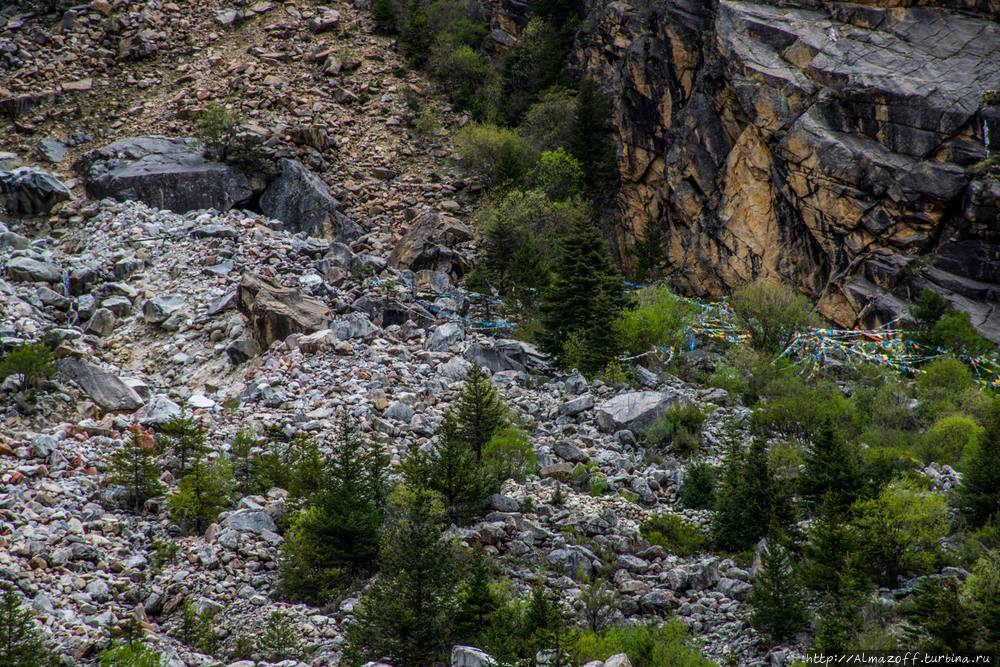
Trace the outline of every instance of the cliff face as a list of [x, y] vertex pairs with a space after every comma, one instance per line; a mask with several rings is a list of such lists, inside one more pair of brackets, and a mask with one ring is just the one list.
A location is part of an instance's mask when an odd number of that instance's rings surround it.
[[1000, 341], [1000, 234], [1000, 183], [969, 168], [1000, 152], [1000, 107], [985, 106], [983, 93], [1000, 88], [1000, 25], [987, 17], [1000, 9], [1000, 0], [909, 3], [891, 0], [851, 4], [805, 0], [750, 2], [736, 0], [670, 0], [648, 4], [601, 3], [592, 10], [577, 39], [573, 66], [592, 75], [613, 96], [621, 149], [623, 248], [649, 219], [666, 231], [679, 288], [695, 294], [719, 294], [741, 281], [762, 276], [784, 279], [819, 300], [821, 313], [843, 326], [875, 326], [895, 318], [927, 284], [973, 315], [972, 322], [989, 338]]

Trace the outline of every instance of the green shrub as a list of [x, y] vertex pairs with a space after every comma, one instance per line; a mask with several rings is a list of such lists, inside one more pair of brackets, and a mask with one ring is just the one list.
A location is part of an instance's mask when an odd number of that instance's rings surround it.
[[[813, 386], [804, 385], [796, 376], [785, 376], [781, 381], [789, 383], [780, 389], [780, 395], [758, 404], [752, 415], [752, 425], [760, 432], [773, 436], [778, 435], [792, 438], [805, 439], [812, 433], [817, 432], [827, 420], [838, 426], [852, 423], [853, 404], [845, 397], [837, 386], [827, 382], [821, 382]], [[770, 384], [766, 391], [778, 393], [780, 385]]]
[[967, 455], [971, 455], [981, 439], [985, 430], [969, 417], [955, 414], [939, 419], [929, 430], [923, 441], [924, 446], [921, 452], [924, 463], [936, 462], [941, 465], [957, 466]]
[[523, 483], [528, 475], [534, 474], [538, 468], [530, 438], [526, 431], [514, 425], [505, 425], [495, 430], [493, 436], [483, 449], [482, 457], [485, 470], [495, 489], [508, 478]]
[[100, 655], [99, 660], [100, 667], [162, 667], [162, 658], [160, 654], [141, 644], [125, 644], [104, 650]]
[[593, 660], [603, 661], [615, 654], [626, 653], [633, 667], [709, 667], [712, 663], [701, 655], [689, 631], [678, 620], [670, 620], [660, 626], [650, 625], [638, 625], [607, 629], [602, 632], [585, 631], [579, 634], [570, 649], [575, 664], [584, 664]]
[[678, 404], [672, 406], [645, 430], [644, 437], [650, 445], [660, 448], [669, 448], [676, 453], [682, 455], [688, 455], [697, 450], [701, 441], [701, 427], [707, 416], [694, 405], [682, 405]]
[[969, 400], [969, 394], [978, 394], [970, 369], [963, 363], [951, 357], [944, 357], [928, 363], [917, 376], [915, 382], [919, 404], [919, 412], [922, 417], [932, 420], [944, 415], [960, 410], [960, 406]]
[[455, 137], [456, 153], [460, 164], [470, 172], [481, 177], [489, 185], [498, 184], [499, 168], [505, 155], [514, 157], [525, 171], [531, 168], [535, 161], [533, 150], [517, 133], [512, 130], [491, 125], [473, 122], [460, 130]]
[[921, 489], [910, 481], [899, 480], [884, 488], [875, 498], [857, 503], [854, 510], [858, 517], [856, 522], [861, 534], [869, 564], [884, 585], [894, 586], [901, 576], [927, 573], [935, 567], [938, 557], [938, 541], [948, 534], [947, 506], [942, 496]]
[[739, 322], [750, 335], [750, 346], [754, 349], [775, 356], [784, 351], [792, 342], [800, 331], [816, 322], [807, 299], [782, 283], [759, 280], [736, 287], [729, 299], [729, 304]]
[[241, 119], [237, 111], [227, 109], [221, 104], [213, 101], [208, 107], [198, 118], [195, 124], [196, 134], [203, 141], [207, 156], [218, 161], [225, 162], [230, 151], [230, 147], [234, 145], [241, 130]]
[[13, 586], [5, 582], [0, 582], [0, 590], [4, 591], [0, 603], [0, 667], [41, 667], [45, 660], [42, 642], [35, 628], [31, 613], [21, 605], [21, 596], [14, 592]]
[[534, 174], [537, 185], [552, 201], [561, 202], [582, 195], [584, 188], [584, 173], [578, 160], [563, 148], [558, 148], [554, 150], [542, 152]]
[[894, 430], [911, 431], [917, 428], [917, 418], [910, 406], [910, 398], [906, 393], [905, 388], [896, 382], [890, 381], [876, 388], [863, 389], [855, 393], [854, 398], [855, 411], [854, 418], [857, 425], [863, 429], [867, 427], [884, 430], [889, 429]]
[[198, 422], [191, 413], [182, 412], [161, 425], [161, 432], [171, 444], [173, 450], [180, 459], [179, 474], [182, 478], [188, 471], [188, 460], [205, 455], [208, 451], [205, 434]]
[[959, 492], [960, 500], [959, 504], [970, 526], [977, 528], [984, 525], [1000, 512], [1000, 449], [997, 445], [1000, 440], [1000, 399], [994, 397], [992, 411], [985, 423], [985, 432], [977, 444], [971, 448], [966, 464]]
[[940, 349], [946, 350], [955, 355], [976, 357], [996, 347], [980, 335], [971, 324], [968, 313], [954, 309], [944, 297], [929, 288], [925, 288], [916, 302], [903, 326], [912, 341], [931, 350]]
[[259, 461], [259, 456], [254, 454], [254, 449], [259, 443], [254, 433], [250, 429], [240, 428], [236, 433], [230, 448], [230, 458], [235, 484], [235, 491], [241, 496], [253, 495], [263, 493], [269, 490], [261, 476]]
[[714, 508], [717, 476], [717, 470], [706, 462], [702, 461], [688, 466], [685, 471], [682, 482], [680, 493], [680, 500], [683, 507], [694, 509], [710, 509]]
[[801, 445], [796, 441], [782, 441], [774, 443], [769, 451], [768, 459], [769, 465], [779, 479], [793, 479], [799, 477], [799, 468], [805, 464]]
[[954, 578], [950, 577], [943, 582], [926, 580], [914, 591], [911, 604], [905, 612], [906, 622], [902, 629], [908, 646], [932, 653], [965, 653], [977, 650], [977, 640], [981, 630], [976, 616], [960, 597], [960, 587]]
[[181, 623], [174, 636], [190, 648], [201, 653], [214, 654], [217, 643], [213, 624], [215, 613], [207, 606], [200, 613], [190, 601], [184, 601], [181, 607]]
[[686, 301], [679, 299], [665, 286], [644, 288], [638, 292], [636, 305], [622, 312], [616, 324], [624, 349], [633, 356], [663, 347], [674, 347], [681, 344], [691, 320], [697, 312], [697, 308]]
[[0, 362], [0, 380], [13, 376], [20, 376], [20, 391], [26, 391], [30, 388], [39, 386], [42, 381], [47, 379], [55, 373], [55, 367], [51, 364], [52, 351], [42, 343], [26, 343], [14, 347]]
[[912, 452], [917, 448], [917, 434], [897, 431], [869, 431], [863, 435], [861, 441], [871, 445], [863, 454], [862, 458], [867, 486], [865, 493], [866, 497], [874, 497], [886, 486], [895, 479], [903, 477], [920, 467], [920, 462]]
[[661, 514], [651, 518], [640, 525], [640, 534], [652, 544], [660, 545], [669, 553], [681, 556], [688, 556], [705, 551], [708, 547], [708, 538], [697, 528], [683, 522], [677, 514]]
[[566, 146], [570, 140], [576, 103], [574, 94], [568, 89], [558, 87], [546, 90], [528, 110], [519, 126], [517, 131], [541, 151], [550, 151]]

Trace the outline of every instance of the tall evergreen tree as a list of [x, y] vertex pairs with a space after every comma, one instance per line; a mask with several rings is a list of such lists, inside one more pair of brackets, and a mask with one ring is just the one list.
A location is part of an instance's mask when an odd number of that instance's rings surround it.
[[112, 464], [112, 473], [109, 483], [123, 487], [126, 493], [126, 503], [131, 506], [136, 514], [141, 513], [143, 506], [147, 500], [158, 497], [163, 493], [164, 485], [159, 481], [160, 471], [154, 457], [155, 443], [151, 436], [143, 432], [139, 426], [135, 426], [130, 429], [131, 434], [114, 456]]
[[634, 260], [632, 277], [635, 282], [641, 284], [661, 280], [665, 277], [666, 270], [670, 267], [670, 262], [665, 253], [664, 244], [664, 236], [658, 225], [648, 214], [647, 219], [640, 236], [636, 239], [633, 249]]
[[508, 269], [521, 243], [517, 230], [513, 221], [508, 216], [498, 216], [497, 220], [486, 232], [485, 251], [483, 261], [486, 267], [495, 277], [501, 295], [506, 294], [508, 287]]
[[605, 140], [605, 127], [608, 117], [608, 104], [596, 87], [592, 78], [586, 76], [581, 82], [577, 97], [576, 110], [568, 149], [584, 168], [586, 182], [592, 186], [599, 184], [607, 178], [613, 154], [609, 145]]
[[357, 435], [355, 425], [346, 418], [341, 424], [339, 436], [333, 448], [323, 489], [314, 496], [314, 505], [296, 516], [284, 543], [281, 565], [284, 592], [293, 598], [316, 603], [324, 602], [332, 592], [354, 577], [369, 576], [376, 571], [380, 549], [380, 529], [384, 515], [385, 486], [384, 459], [375, 446], [365, 447]]
[[953, 578], [948, 578], [943, 585], [938, 581], [925, 581], [915, 593], [913, 606], [906, 613], [907, 622], [904, 626], [904, 633], [909, 645], [933, 653], [962, 653], [975, 651], [980, 630], [978, 617], [961, 601], [959, 583]]
[[749, 600], [752, 610], [750, 620], [751, 626], [759, 632], [768, 636], [772, 642], [776, 643], [791, 637], [795, 634], [808, 628], [805, 604], [799, 584], [796, 579], [788, 551], [780, 545], [773, 536], [766, 541], [761, 554], [761, 565]]
[[427, 455], [430, 468], [429, 487], [443, 496], [451, 519], [463, 524], [477, 512], [485, 499], [485, 482], [482, 469], [467, 439], [459, 434], [460, 427], [454, 413], [447, 413], [441, 427], [436, 448]]
[[444, 659], [451, 647], [449, 640], [455, 613], [458, 584], [457, 554], [453, 543], [443, 538], [441, 530], [442, 513], [431, 492], [421, 489], [410, 489], [403, 492], [407, 497], [403, 503], [402, 512], [390, 525], [386, 533], [381, 558], [381, 573], [355, 610], [356, 620], [348, 629], [355, 661], [379, 660], [401, 667], [437, 664]]
[[813, 508], [825, 499], [840, 508], [848, 508], [858, 498], [863, 486], [861, 457], [857, 448], [846, 440], [828, 417], [814, 437], [805, 457], [805, 468], [798, 480], [799, 494], [807, 507]]
[[494, 614], [500, 609], [501, 602], [497, 595], [490, 589], [490, 567], [481, 549], [478, 549], [473, 558], [471, 576], [463, 585], [459, 597], [459, 608], [455, 619], [454, 632], [455, 640], [473, 645], [480, 646], [485, 633], [491, 626]]
[[768, 464], [766, 443], [760, 438], [754, 440], [744, 458], [739, 443], [733, 443], [727, 455], [723, 482], [716, 500], [716, 513], [713, 519], [712, 532], [716, 547], [725, 551], [738, 552], [751, 548], [773, 528], [782, 529], [790, 525], [793, 518], [790, 502], [775, 478]]
[[628, 301], [621, 278], [604, 254], [604, 243], [597, 228], [590, 222], [579, 222], [558, 242], [558, 258], [553, 265], [551, 282], [542, 294], [543, 301], [540, 308], [544, 332], [540, 336], [540, 346], [544, 352], [563, 360], [570, 335], [579, 332], [585, 334], [597, 316], [597, 299], [604, 294], [602, 306], [611, 313], [601, 313], [600, 316], [613, 315], [627, 305]]
[[218, 517], [221, 511], [231, 503], [231, 495], [235, 484], [231, 468], [228, 461], [221, 459], [210, 461], [203, 455], [199, 455], [191, 463], [186, 476], [180, 481], [178, 491], [168, 498], [175, 520], [184, 523], [195, 532], [199, 533]]
[[489, 378], [480, 366], [474, 364], [470, 369], [460, 396], [457, 410], [445, 416], [453, 426], [453, 434], [449, 436], [468, 445], [474, 454], [477, 462], [481, 461], [482, 451], [498, 429], [507, 424], [507, 407]]
[[985, 433], [975, 447], [968, 462], [959, 488], [960, 504], [969, 524], [974, 527], [982, 527], [993, 517], [1000, 517], [1000, 397], [993, 400], [987, 420]]

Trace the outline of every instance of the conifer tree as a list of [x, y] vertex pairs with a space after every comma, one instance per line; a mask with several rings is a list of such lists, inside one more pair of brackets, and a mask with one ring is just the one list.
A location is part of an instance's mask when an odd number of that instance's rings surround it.
[[991, 518], [1000, 516], [1000, 399], [994, 399], [988, 416], [984, 435], [976, 445], [968, 462], [959, 488], [960, 506], [970, 526], [978, 528], [986, 524]]
[[955, 579], [950, 577], [944, 582], [926, 580], [914, 594], [914, 603], [906, 614], [907, 622], [904, 626], [904, 633], [909, 645], [931, 653], [962, 653], [976, 651], [980, 628], [977, 616], [961, 601], [959, 585]]
[[508, 288], [508, 281], [507, 274], [512, 260], [520, 245], [520, 239], [514, 224], [512, 220], [506, 216], [498, 216], [497, 220], [486, 232], [486, 238], [484, 258], [483, 262], [496, 279], [501, 296], [506, 293]]
[[861, 457], [857, 448], [845, 440], [830, 418], [827, 418], [819, 431], [814, 437], [805, 457], [805, 468], [798, 479], [799, 493], [807, 507], [813, 508], [825, 499], [841, 508], [847, 508], [858, 498], [863, 486]]
[[481, 548], [475, 552], [472, 562], [471, 577], [463, 584], [459, 597], [459, 608], [455, 618], [454, 633], [456, 641], [477, 645], [482, 643], [481, 639], [492, 624], [494, 614], [500, 607], [500, 600], [490, 587], [490, 569]]
[[414, 667], [439, 663], [451, 649], [449, 638], [454, 619], [458, 585], [457, 554], [453, 543], [443, 538], [441, 531], [442, 511], [431, 492], [421, 489], [405, 489], [397, 497], [400, 512], [387, 529], [380, 561], [382, 571], [355, 611], [355, 621], [348, 630], [355, 661], [384, 660], [398, 667]]
[[22, 608], [20, 596], [14, 592], [13, 586], [4, 582], [0, 584], [3, 594], [0, 598], [0, 667], [40, 667], [43, 663], [43, 645], [35, 629], [31, 615], [26, 609]]
[[379, 532], [384, 516], [385, 482], [384, 461], [376, 447], [363, 445], [352, 421], [344, 419], [330, 460], [324, 488], [314, 496], [314, 505], [296, 516], [283, 544], [282, 570], [284, 591], [292, 598], [315, 603], [324, 602], [332, 592], [354, 577], [369, 576], [377, 570], [379, 551]]
[[[574, 332], [586, 337], [595, 317], [613, 316], [628, 303], [621, 279], [604, 254], [604, 243], [597, 228], [590, 222], [577, 222], [558, 244], [559, 257], [553, 265], [551, 282], [542, 294], [543, 301], [540, 308], [544, 332], [540, 334], [540, 346], [543, 351], [564, 361], [566, 343]], [[602, 308], [610, 312], [598, 314], [597, 310], [599, 297]]]
[[670, 262], [664, 252], [664, 237], [662, 232], [651, 216], [647, 216], [646, 223], [643, 228], [642, 233], [636, 240], [633, 249], [635, 260], [633, 267], [633, 279], [637, 284], [642, 284], [663, 279]]
[[442, 424], [436, 448], [427, 455], [430, 468], [429, 487], [442, 495], [452, 520], [463, 523], [479, 510], [479, 507], [485, 499], [485, 482], [482, 469], [467, 439], [459, 434], [459, 425], [454, 413], [447, 413]]
[[203, 455], [199, 455], [191, 463], [187, 474], [179, 483], [179, 490], [168, 498], [174, 520], [185, 524], [195, 532], [199, 533], [218, 517], [221, 511], [231, 503], [231, 495], [234, 484], [232, 470], [227, 460], [220, 458], [210, 461]]
[[468, 445], [474, 453], [477, 463], [481, 460], [482, 450], [491, 439], [496, 431], [507, 424], [507, 407], [489, 378], [480, 366], [474, 364], [470, 369], [460, 396], [457, 412], [453, 412], [447, 417], [454, 424], [453, 438]]
[[780, 545], [774, 536], [766, 541], [761, 553], [761, 565], [749, 600], [752, 610], [750, 621], [753, 628], [769, 637], [774, 644], [790, 637], [808, 628], [808, 622], [805, 610], [805, 603], [792, 568], [791, 560], [787, 550]]
[[163, 493], [163, 485], [159, 479], [160, 471], [154, 457], [155, 444], [153, 438], [143, 432], [139, 426], [132, 426], [130, 437], [126, 439], [120, 449], [113, 457], [112, 472], [109, 483], [123, 487], [126, 493], [126, 503], [132, 507], [134, 513], [139, 514], [147, 500], [158, 497]]
[[188, 471], [188, 461], [198, 458], [207, 453], [208, 449], [204, 432], [192, 413], [181, 412], [162, 424], [161, 430], [172, 442], [172, 448], [180, 460], [179, 474], [182, 478]]
[[575, 114], [568, 149], [584, 169], [588, 184], [593, 186], [605, 179], [612, 154], [608, 145], [605, 141], [605, 127], [608, 117], [608, 105], [590, 77], [584, 77], [579, 86]]
[[713, 519], [712, 532], [716, 547], [725, 551], [738, 552], [751, 548], [773, 528], [784, 528], [790, 525], [793, 517], [790, 502], [778, 483], [768, 465], [766, 444], [759, 438], [754, 440], [742, 461], [742, 450], [738, 443], [733, 443], [728, 453], [723, 482], [716, 500], [716, 513]]

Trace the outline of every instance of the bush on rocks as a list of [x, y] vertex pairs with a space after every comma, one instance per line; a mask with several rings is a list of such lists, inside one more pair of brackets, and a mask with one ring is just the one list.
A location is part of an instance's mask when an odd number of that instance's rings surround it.
[[0, 598], [0, 667], [42, 667], [45, 656], [42, 643], [35, 629], [31, 614], [21, 606], [21, 596], [16, 593], [11, 585], [4, 582], [0, 584], [3, 594]]
[[49, 378], [55, 373], [55, 369], [51, 362], [52, 351], [42, 343], [27, 343], [17, 346], [0, 361], [0, 380], [12, 376], [20, 376], [20, 390], [25, 391], [40, 384], [42, 380]]

